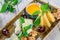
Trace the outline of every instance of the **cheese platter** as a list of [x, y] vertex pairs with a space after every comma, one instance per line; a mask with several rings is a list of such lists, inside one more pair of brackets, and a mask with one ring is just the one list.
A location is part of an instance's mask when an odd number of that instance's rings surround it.
[[[41, 38], [41, 40], [45, 40], [49, 36], [50, 33], [52, 33], [53, 30], [59, 22], [60, 20], [60, 15], [58, 15], [60, 13], [60, 9], [57, 8], [55, 7], [50, 5], [49, 3], [44, 3], [45, 2], [37, 1], [37, 0], [34, 1], [30, 3], [29, 5], [26, 6], [25, 9], [21, 11], [21, 13], [16, 15], [8, 24], [6, 24], [5, 28], [2, 29], [0, 32], [1, 34], [2, 35], [6, 36], [6, 38], [3, 37], [1, 35], [0, 38], [1, 40], [37, 40], [38, 37], [40, 37]], [[13, 33], [11, 33], [12, 35], [9, 36], [9, 37], [7, 37], [8, 36], [8, 32], [7, 32], [7, 36], [6, 33], [4, 34], [4, 32], [2, 32], [5, 29], [6, 31], [8, 30], [6, 29], [8, 27], [10, 29], [8, 26], [10, 26], [12, 28], [11, 25], [15, 26], [14, 29]], [[18, 20], [18, 22], [15, 21]], [[1, 38], [4, 38], [4, 39]], [[14, 37], [14, 36], [16, 36]], [[14, 25], [13, 25], [14, 24]], [[10, 31], [11, 32], [11, 31]], [[15, 39], [14, 39], [15, 38]]]

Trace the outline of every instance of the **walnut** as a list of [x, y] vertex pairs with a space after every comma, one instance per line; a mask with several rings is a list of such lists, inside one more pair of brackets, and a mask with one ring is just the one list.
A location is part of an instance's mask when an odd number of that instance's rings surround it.
[[21, 40], [27, 40], [27, 38], [26, 37], [22, 37]]
[[35, 31], [33, 31], [29, 34], [34, 37], [37, 36], [37, 32]]
[[31, 37], [33, 36], [29, 37], [28, 36], [28, 40], [36, 40], [35, 37]]
[[59, 11], [58, 9], [56, 13], [53, 13], [54, 17], [57, 17], [55, 18], [60, 19], [60, 8]]

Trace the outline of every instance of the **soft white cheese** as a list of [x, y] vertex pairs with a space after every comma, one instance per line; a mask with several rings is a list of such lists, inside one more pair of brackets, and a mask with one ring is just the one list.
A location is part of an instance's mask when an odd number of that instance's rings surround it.
[[21, 30], [21, 28], [20, 24], [19, 19], [15, 22], [16, 29], [15, 27], [15, 34], [19, 34]]
[[[25, 24], [24, 22], [22, 26], [23, 28], [31, 24], [33, 25], [33, 20], [29, 19], [25, 19]], [[33, 29], [28, 29], [27, 31], [28, 35], [32, 30]]]
[[4, 40], [13, 40], [11, 38], [7, 38]]
[[5, 40], [18, 40], [17, 34], [16, 36], [15, 33], [13, 33], [10, 38], [6, 38]]
[[[21, 28], [20, 24], [19, 19], [15, 22], [16, 27], [15, 30], [15, 34], [19, 34], [21, 32]], [[22, 24], [22, 28], [23, 28], [31, 24], [33, 24], [33, 20], [29, 19], [25, 19], [25, 23]], [[33, 30], [31, 29], [30, 29], [26, 32], [29, 33]]]
[[29, 19], [25, 19], [25, 23], [22, 24], [22, 26], [23, 28], [31, 24], [33, 24], [33, 20]]
[[15, 29], [15, 34], [19, 34], [21, 30], [20, 26], [17, 26]]
[[18, 26], [20, 26], [20, 23], [19, 18], [15, 23], [16, 28]]
[[32, 29], [30, 29], [27, 31], [28, 35], [31, 31], [32, 33]]
[[16, 36], [14, 33], [13, 33], [10, 38], [13, 40], [18, 40], [17, 34]]

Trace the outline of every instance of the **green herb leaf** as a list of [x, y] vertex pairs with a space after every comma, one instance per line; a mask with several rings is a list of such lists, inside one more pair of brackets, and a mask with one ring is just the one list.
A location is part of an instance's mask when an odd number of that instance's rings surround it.
[[20, 17], [20, 21], [21, 25], [25, 22], [25, 19], [22, 17]]
[[27, 31], [23, 30], [23, 35], [26, 37], [28, 37], [28, 35]]
[[15, 11], [15, 8], [13, 6], [9, 5], [8, 7], [8, 11], [13, 12]]
[[39, 26], [41, 20], [41, 16], [38, 16], [34, 22], [34, 24], [36, 27]]
[[9, 3], [7, 2], [11, 0], [4, 0], [5, 3]]
[[8, 4], [6, 3], [4, 3], [1, 9], [1, 12], [6, 12], [7, 10]]
[[33, 25], [31, 24], [27, 26], [23, 29], [26, 31], [30, 29], [32, 29]]
[[16, 8], [12, 7], [18, 3], [18, 0], [4, 0], [4, 3], [2, 7], [1, 12], [6, 12], [7, 10], [11, 12], [14, 12], [16, 10], [14, 9]]
[[23, 33], [21, 31], [20, 34], [18, 36], [19, 39], [21, 39], [23, 35]]
[[50, 11], [50, 8], [48, 3], [44, 4], [41, 4], [41, 9], [43, 12], [47, 12]]
[[41, 13], [40, 11], [36, 11], [33, 13], [33, 15], [37, 15]]
[[16, 5], [18, 2], [18, 0], [10, 0], [12, 5]]

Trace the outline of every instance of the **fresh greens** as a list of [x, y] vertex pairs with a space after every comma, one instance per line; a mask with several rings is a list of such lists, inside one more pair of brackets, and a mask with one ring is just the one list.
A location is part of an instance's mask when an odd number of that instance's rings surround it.
[[25, 22], [25, 19], [22, 17], [20, 17], [20, 21], [21, 25]]
[[26, 20], [22, 17], [20, 17], [20, 21], [19, 19], [21, 27], [21, 31], [19, 35], [18, 34], [18, 39], [20, 39], [21, 40], [21, 39], [23, 35], [26, 36], [27, 36], [27, 35], [24, 30], [23, 28], [22, 30], [22, 25], [25, 21]]
[[34, 24], [36, 27], [39, 26], [41, 20], [41, 16], [38, 16], [34, 22]]
[[[44, 4], [41, 4], [41, 11], [43, 12], [47, 12], [50, 11], [50, 8], [48, 3]], [[38, 16], [34, 22], [35, 27], [36, 26], [39, 26], [41, 20], [41, 16]], [[41, 13], [39, 12], [35, 12], [35, 14]], [[42, 13], [42, 14], [43, 14], [44, 13]]]
[[21, 39], [23, 35], [21, 31], [20, 34], [18, 36], [19, 39]]
[[22, 36], [22, 35], [26, 37], [28, 37], [28, 35], [27, 31], [30, 29], [32, 29], [33, 25], [32, 24], [28, 25], [23, 28], [22, 25], [24, 22], [25, 24], [25, 19], [22, 17], [20, 17], [20, 19], [21, 31], [22, 33], [19, 34], [18, 38], [21, 38]]
[[15, 10], [16, 9], [12, 6], [8, 6], [7, 10], [11, 12], [14, 12]]
[[33, 25], [31, 24], [25, 27], [24, 28], [25, 32], [26, 31], [30, 29], [32, 29]]
[[10, 0], [12, 5], [16, 5], [18, 2], [18, 0]]
[[46, 12], [50, 11], [50, 8], [48, 3], [44, 4], [41, 4], [41, 8], [42, 12]]
[[33, 13], [33, 15], [37, 15], [41, 13], [40, 11], [36, 11]]
[[32, 29], [33, 25], [31, 24], [29, 25], [25, 27], [24, 27], [23, 31], [23, 35], [26, 37], [28, 37], [28, 35], [27, 31], [30, 29]]
[[4, 0], [5, 3], [9, 3], [7, 2], [11, 0]]
[[30, 28], [31, 30], [33, 26], [31, 24], [27, 26], [20, 31], [23, 31], [19, 33], [21, 34], [18, 35], [18, 37], [20, 40], [22, 36], [28, 37], [28, 33], [27, 32]]
[[1, 13], [8, 11], [7, 10], [11, 12], [14, 12], [15, 10], [14, 5], [18, 4], [18, 0], [5, 0], [3, 5], [1, 9]]
[[[37, 15], [37, 14], [41, 13], [41, 12], [42, 10], [42, 13], [43, 15], [43, 12], [47, 12], [50, 11], [50, 8], [48, 3], [44, 4], [41, 4], [41, 9], [41, 11], [37, 11], [34, 12], [33, 15]], [[34, 22], [34, 24], [36, 27], [39, 26], [41, 20], [41, 16], [38, 16]]]
[[23, 36], [28, 37], [28, 35], [27, 31], [23, 30]]
[[7, 3], [4, 3], [2, 7], [1, 12], [6, 12], [8, 5]]

